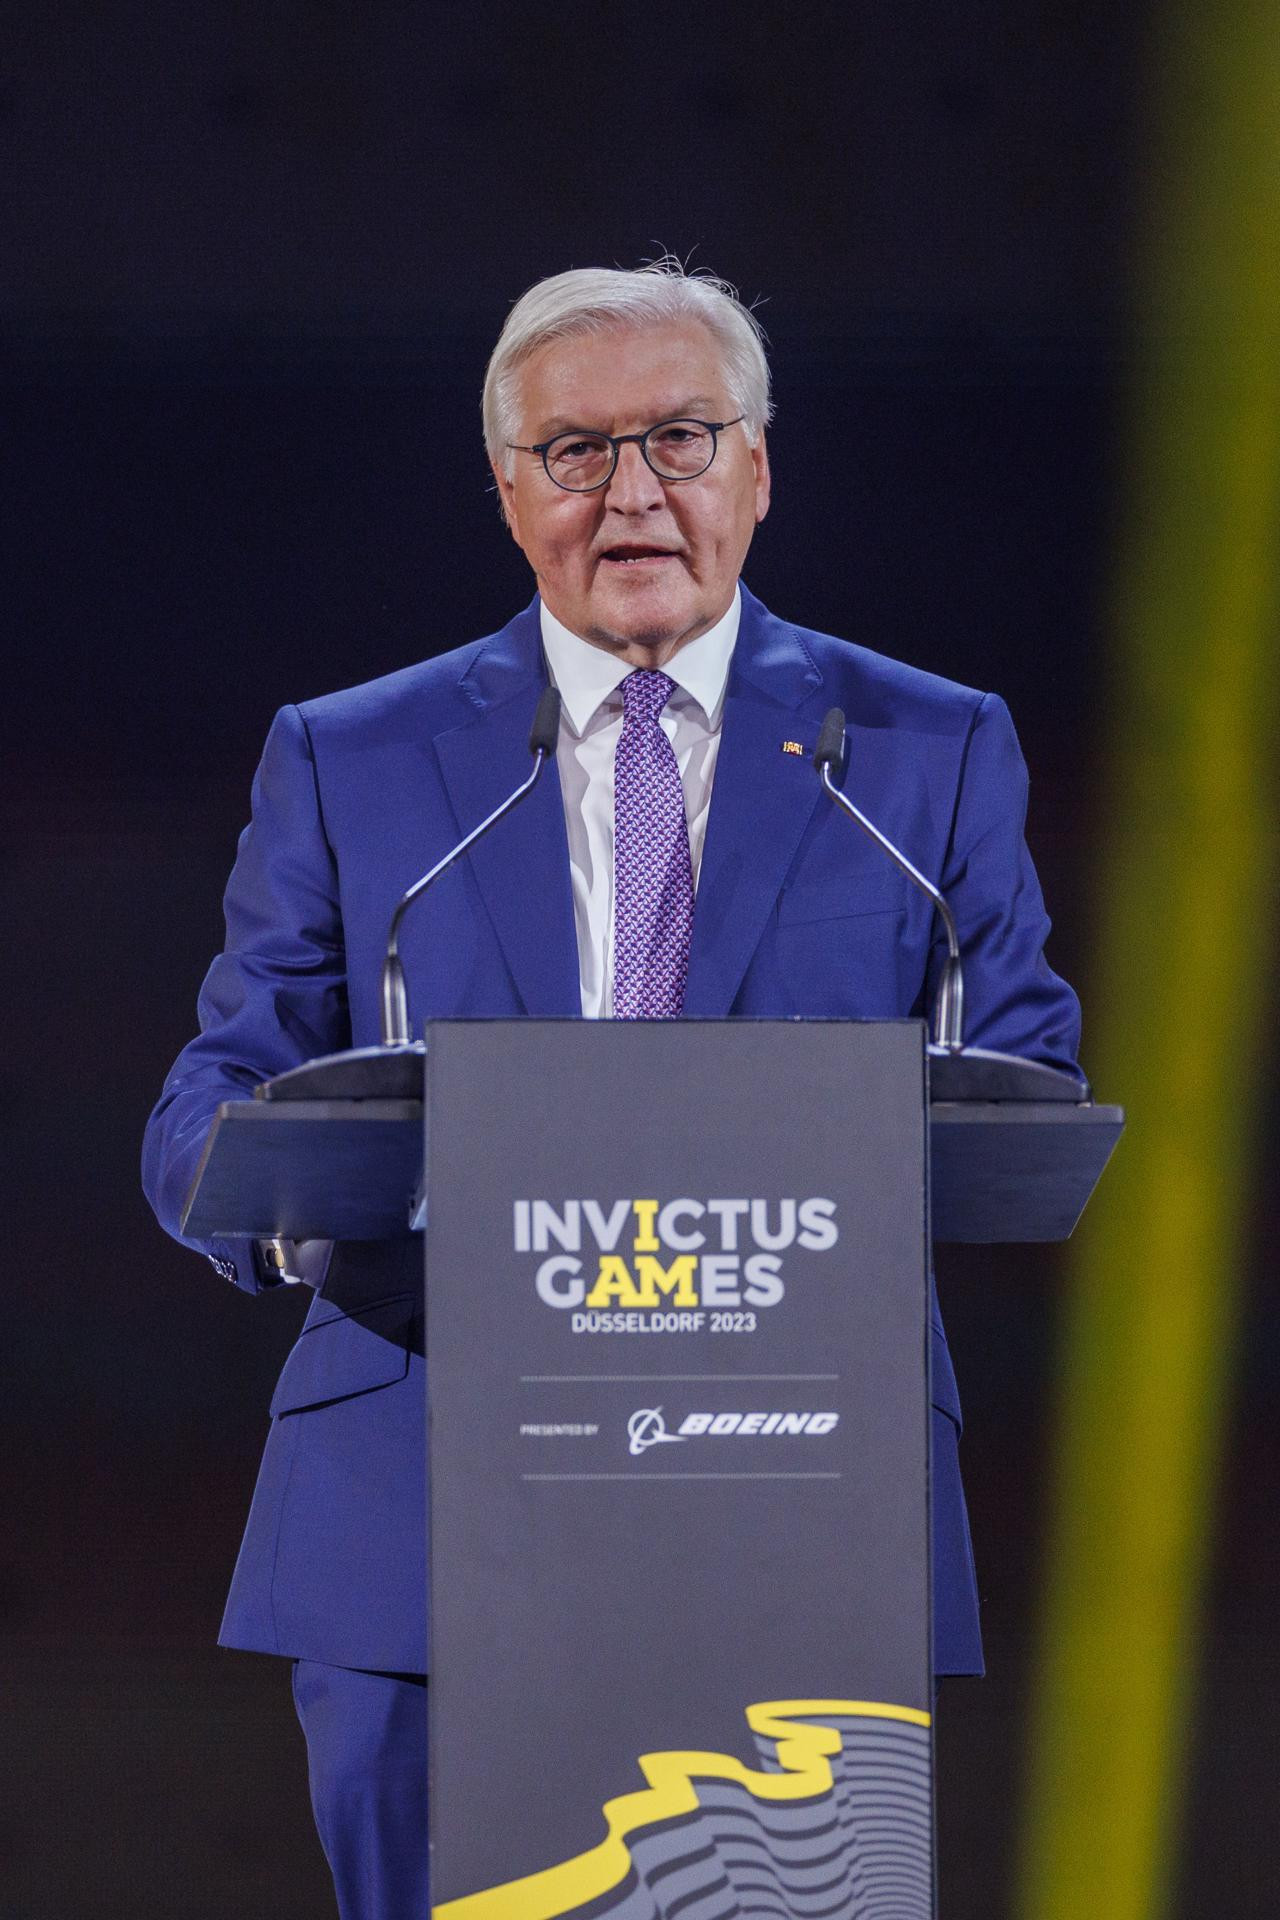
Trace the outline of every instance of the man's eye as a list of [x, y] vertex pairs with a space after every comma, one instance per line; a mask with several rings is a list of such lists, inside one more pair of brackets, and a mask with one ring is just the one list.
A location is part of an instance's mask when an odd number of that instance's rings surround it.
[[556, 441], [549, 451], [553, 462], [573, 463], [591, 459], [607, 452], [607, 444], [594, 437], [583, 436]]
[[688, 426], [678, 424], [661, 428], [653, 437], [659, 445], [668, 446], [684, 445], [701, 437], [698, 429]]

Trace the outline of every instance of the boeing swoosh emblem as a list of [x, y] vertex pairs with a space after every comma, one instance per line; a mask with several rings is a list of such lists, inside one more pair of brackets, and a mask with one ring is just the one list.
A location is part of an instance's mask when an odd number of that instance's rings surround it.
[[680, 1442], [684, 1436], [671, 1434], [666, 1431], [661, 1407], [635, 1410], [628, 1421], [629, 1450], [631, 1456], [639, 1456], [649, 1447], [655, 1444]]

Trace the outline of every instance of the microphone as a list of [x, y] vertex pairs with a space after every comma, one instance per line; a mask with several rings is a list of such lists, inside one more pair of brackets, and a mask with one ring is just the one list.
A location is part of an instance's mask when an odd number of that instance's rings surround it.
[[813, 755], [813, 762], [825, 791], [838, 807], [882, 849], [906, 877], [929, 898], [945, 927], [948, 949], [935, 1010], [935, 1045], [955, 1055], [963, 1050], [963, 979], [957, 930], [952, 911], [943, 895], [837, 787], [833, 781], [843, 765], [845, 750], [845, 714], [834, 707], [825, 714]]
[[561, 701], [558, 691], [550, 685], [544, 689], [536, 709], [528, 744], [535, 763], [529, 775], [496, 809], [443, 858], [407, 890], [401, 898], [391, 919], [381, 980], [381, 1008], [382, 1045], [387, 1048], [406, 1046], [410, 1040], [407, 991], [398, 945], [401, 924], [408, 908], [444, 873], [532, 791], [549, 756], [555, 752], [559, 729]]

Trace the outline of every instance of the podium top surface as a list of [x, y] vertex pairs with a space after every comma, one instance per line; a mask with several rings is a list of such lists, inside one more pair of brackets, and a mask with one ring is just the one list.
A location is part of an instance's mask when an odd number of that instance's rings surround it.
[[[364, 1047], [308, 1061], [258, 1086], [254, 1097], [270, 1103], [333, 1099], [422, 1099], [427, 1060], [426, 1042], [414, 1042], [403, 1045]], [[1088, 1104], [1092, 1096], [1086, 1079], [1032, 1060], [975, 1047], [953, 1052], [932, 1044], [926, 1048], [932, 1104], [941, 1101]], [[878, 1023], [803, 1021], [738, 1023], [734, 1025], [869, 1025]], [[726, 1026], [724, 1021], [690, 1022], [692, 1026]], [[582, 1023], [569, 1021], [562, 1024], [576, 1028]]]

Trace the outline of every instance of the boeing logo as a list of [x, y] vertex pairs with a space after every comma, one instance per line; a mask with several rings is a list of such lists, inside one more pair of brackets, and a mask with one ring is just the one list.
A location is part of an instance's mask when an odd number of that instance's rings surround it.
[[629, 1452], [633, 1457], [641, 1455], [647, 1448], [656, 1444], [677, 1442], [684, 1436], [667, 1433], [661, 1408], [637, 1409], [630, 1417], [628, 1423]]
[[719, 1412], [694, 1412], [686, 1414], [677, 1433], [667, 1432], [661, 1408], [645, 1408], [634, 1411], [628, 1421], [629, 1452], [633, 1457], [641, 1455], [650, 1446], [702, 1436], [710, 1437], [819, 1436], [831, 1433], [839, 1423], [839, 1413], [832, 1411]]

